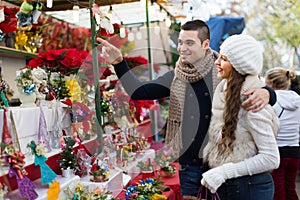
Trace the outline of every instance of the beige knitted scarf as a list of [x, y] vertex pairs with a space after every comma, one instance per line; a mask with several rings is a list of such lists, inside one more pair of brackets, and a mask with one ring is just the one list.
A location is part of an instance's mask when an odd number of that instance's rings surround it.
[[[180, 59], [176, 64], [175, 75], [171, 87], [170, 92], [170, 96], [169, 115], [167, 125], [166, 136], [165, 140], [166, 144], [173, 148], [174, 150], [178, 150], [182, 149], [182, 141], [181, 124], [183, 116], [184, 103], [186, 92], [186, 88], [187, 84], [195, 83], [200, 80], [204, 77], [214, 68], [216, 69], [214, 62], [216, 58], [217, 54], [210, 49], [208, 49], [204, 58], [193, 65], [189, 64], [182, 63]], [[213, 88], [215, 88], [218, 82], [217, 79], [217, 73], [212, 72], [212, 76], [213, 76], [212, 80]]]

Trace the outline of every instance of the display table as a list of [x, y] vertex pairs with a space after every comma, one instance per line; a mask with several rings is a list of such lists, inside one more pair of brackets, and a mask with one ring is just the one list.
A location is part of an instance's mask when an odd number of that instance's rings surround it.
[[179, 164], [180, 163], [176, 162], [174, 164], [176, 167], [176, 173], [174, 177], [163, 177], [163, 180], [166, 186], [168, 186], [174, 191], [176, 196], [176, 200], [180, 200], [182, 199], [180, 194], [180, 190], [179, 173]]
[[[26, 146], [31, 140], [38, 141], [38, 136], [40, 117], [41, 112], [39, 107], [9, 107], [6, 116], [9, 130], [13, 139], [13, 145], [21, 150], [21, 152], [27, 152], [28, 150]], [[61, 129], [68, 130], [72, 128], [70, 116], [68, 111], [61, 107], [54, 108], [49, 108], [43, 105], [42, 109], [44, 116], [48, 132], [52, 131], [54, 123], [58, 123], [56, 125], [60, 126]], [[3, 118], [3, 110], [0, 110], [0, 117], [1, 121], [0, 125], [1, 127], [0, 132], [0, 136], [2, 136]], [[58, 113], [58, 118], [56, 122], [55, 121], [55, 114], [56, 110]]]

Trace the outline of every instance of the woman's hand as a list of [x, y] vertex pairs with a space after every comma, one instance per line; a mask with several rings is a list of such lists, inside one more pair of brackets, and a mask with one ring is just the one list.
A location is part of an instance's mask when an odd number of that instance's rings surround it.
[[102, 47], [102, 51], [100, 55], [110, 64], [112, 64], [114, 65], [119, 63], [123, 61], [123, 57], [121, 51], [117, 48], [111, 44], [107, 41], [100, 38], [97, 38], [97, 42], [101, 43]]

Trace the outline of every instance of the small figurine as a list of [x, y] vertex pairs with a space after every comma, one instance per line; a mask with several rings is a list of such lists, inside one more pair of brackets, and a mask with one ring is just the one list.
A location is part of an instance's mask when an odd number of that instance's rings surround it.
[[9, 105], [8, 100], [13, 96], [13, 92], [10, 88], [8, 84], [2, 79], [2, 75], [1, 70], [2, 72], [1, 63], [0, 61], [0, 109], [2, 106], [9, 107]]
[[18, 24], [17, 22], [18, 29], [23, 30], [29, 30], [32, 28], [32, 24], [37, 23], [37, 20], [40, 14], [41, 14], [40, 11], [42, 9], [42, 5], [40, 2], [40, 0], [35, 1], [33, 0], [24, 0], [22, 4], [21, 5], [20, 10], [16, 15], [16, 16], [18, 19]]

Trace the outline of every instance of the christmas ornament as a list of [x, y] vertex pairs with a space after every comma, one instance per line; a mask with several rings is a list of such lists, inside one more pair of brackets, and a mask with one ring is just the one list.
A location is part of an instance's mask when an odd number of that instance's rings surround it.
[[41, 177], [42, 185], [48, 184], [50, 185], [56, 177], [57, 176], [55, 173], [46, 163], [47, 157], [46, 159], [45, 152], [45, 148], [43, 144], [44, 143], [37, 144], [33, 141], [31, 141], [29, 145], [27, 146], [31, 148], [32, 155], [33, 153], [34, 155], [34, 164], [40, 166]]

